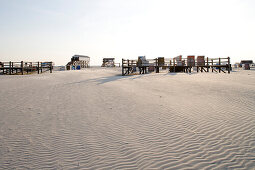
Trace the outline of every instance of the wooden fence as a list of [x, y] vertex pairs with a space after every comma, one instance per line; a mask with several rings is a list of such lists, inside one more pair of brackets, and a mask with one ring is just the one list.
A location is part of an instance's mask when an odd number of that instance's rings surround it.
[[201, 63], [201, 62], [196, 59], [194, 59], [194, 63], [192, 65], [188, 64], [188, 58], [182, 58], [181, 60], [182, 64], [178, 65], [176, 58], [163, 58], [163, 63], [162, 61], [162, 57], [158, 58], [152, 59], [146, 59], [147, 63], [145, 64], [139, 64], [137, 60], [122, 59], [122, 74], [123, 76], [137, 72], [137, 68], [138, 68], [139, 74], [143, 74], [154, 71], [157, 73], [159, 73], [160, 68], [165, 69], [169, 69], [169, 72], [185, 72], [189, 73], [193, 71], [200, 72], [209, 72], [211, 68], [212, 73], [213, 72], [217, 72], [221, 73], [222, 72], [226, 73], [226, 72], [230, 73], [231, 70], [230, 57], [224, 58], [204, 58], [204, 62]]
[[11, 75], [16, 74], [21, 75], [25, 74], [29, 74], [37, 72], [39, 74], [43, 72], [50, 71], [51, 74], [53, 69], [52, 62], [23, 62], [25, 61], [17, 62], [13, 62], [9, 61], [11, 62], [0, 62], [0, 74]]

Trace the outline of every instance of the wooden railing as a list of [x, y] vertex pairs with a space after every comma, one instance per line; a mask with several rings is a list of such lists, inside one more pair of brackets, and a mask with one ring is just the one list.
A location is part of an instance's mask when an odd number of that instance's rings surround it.
[[178, 64], [176, 58], [164, 58], [164, 61], [159, 62], [159, 58], [151, 59], [149, 59], [145, 60], [149, 63], [143, 64], [139, 63], [138, 60], [136, 60], [122, 59], [122, 76], [127, 75], [136, 72], [136, 68], [138, 68], [141, 75], [142, 74], [147, 73], [147, 69], [153, 67], [155, 68], [155, 72], [159, 74], [159, 68], [169, 68], [170, 73], [171, 72], [176, 72], [180, 71], [185, 72], [191, 72], [192, 68], [196, 68], [197, 72], [201, 71], [202, 72], [209, 72], [210, 68], [213, 72], [226, 72], [226, 70], [229, 74], [231, 70], [230, 57], [224, 58], [207, 58], [209, 57], [205, 58], [204, 59], [202, 63], [195, 59], [193, 64], [188, 63], [188, 59], [186, 58], [182, 58], [181, 60], [183, 64], [179, 65]]
[[39, 74], [46, 71], [50, 71], [50, 73], [52, 73], [53, 65], [52, 67], [52, 62], [25, 62], [23, 61], [19, 62], [15, 62], [9, 61], [11, 62], [0, 62], [0, 74], [6, 74], [10, 75], [15, 74], [19, 74], [23, 75], [25, 73], [27, 74], [36, 72]]

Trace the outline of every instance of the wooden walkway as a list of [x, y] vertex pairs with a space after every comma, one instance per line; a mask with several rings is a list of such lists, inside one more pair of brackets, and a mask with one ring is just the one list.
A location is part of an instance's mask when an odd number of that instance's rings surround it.
[[192, 71], [199, 72], [209, 72], [209, 71], [221, 73], [221, 72], [226, 73], [226, 72], [230, 74], [231, 69], [230, 58], [231, 57], [223, 58], [209, 58], [207, 57], [204, 62], [198, 62], [196, 59], [192, 65], [188, 64], [188, 62], [187, 58], [183, 58], [182, 61], [186, 64], [178, 65], [176, 60], [174, 59], [176, 58], [165, 58], [164, 62], [159, 62], [159, 58], [146, 60], [150, 62], [149, 63], [144, 65], [138, 64], [138, 60], [128, 60], [122, 59], [122, 74], [123, 76], [131, 74], [134, 74], [139, 72], [139, 74], [147, 74], [145, 73], [156, 71], [154, 72], [159, 73], [160, 68], [164, 69], [168, 68], [170, 73], [171, 72], [182, 72], [191, 73]]
[[13, 62], [9, 61], [11, 62], [0, 62], [0, 74], [7, 75], [19, 75], [35, 73], [37, 72], [39, 74], [43, 72], [50, 71], [51, 74], [53, 69], [52, 62], [26, 62], [20, 61], [22, 62]]

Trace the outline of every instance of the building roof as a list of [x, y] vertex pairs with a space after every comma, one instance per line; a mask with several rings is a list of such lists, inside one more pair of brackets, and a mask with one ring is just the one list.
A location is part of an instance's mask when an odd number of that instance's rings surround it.
[[247, 64], [245, 63], [249, 64], [253, 64], [253, 60], [241, 60], [241, 64]]
[[115, 58], [103, 58], [103, 60], [115, 60]]
[[72, 57], [80, 57], [87, 58], [91, 58], [89, 56], [81, 55], [75, 55]]

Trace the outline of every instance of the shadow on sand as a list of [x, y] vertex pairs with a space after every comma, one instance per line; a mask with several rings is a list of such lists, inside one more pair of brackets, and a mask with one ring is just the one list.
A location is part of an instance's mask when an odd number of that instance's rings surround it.
[[[99, 85], [115, 81], [129, 79], [129, 80], [133, 80], [144, 77], [149, 76], [158, 76], [158, 75], [156, 72], [155, 74], [151, 75], [153, 74], [142, 74], [128, 75], [122, 76], [121, 74], [117, 74], [112, 76], [101, 77], [92, 79], [87, 79], [75, 82], [66, 83], [65, 85], [77, 84], [93, 82], [98, 84], [96, 85]], [[197, 74], [196, 72], [190, 73], [183, 73], [179, 72], [181, 73], [167, 73], [162, 75], [167, 76], [173, 76], [183, 74], [187, 74], [191, 75], [193, 74]]]
[[101, 77], [92, 79], [88, 79], [75, 82], [68, 83], [65, 85], [78, 84], [92, 82], [97, 83], [97, 85], [99, 85], [111, 82], [125, 79], [129, 79], [133, 80], [141, 77], [143, 75], [131, 75], [123, 76], [120, 74], [118, 74], [113, 76]]

